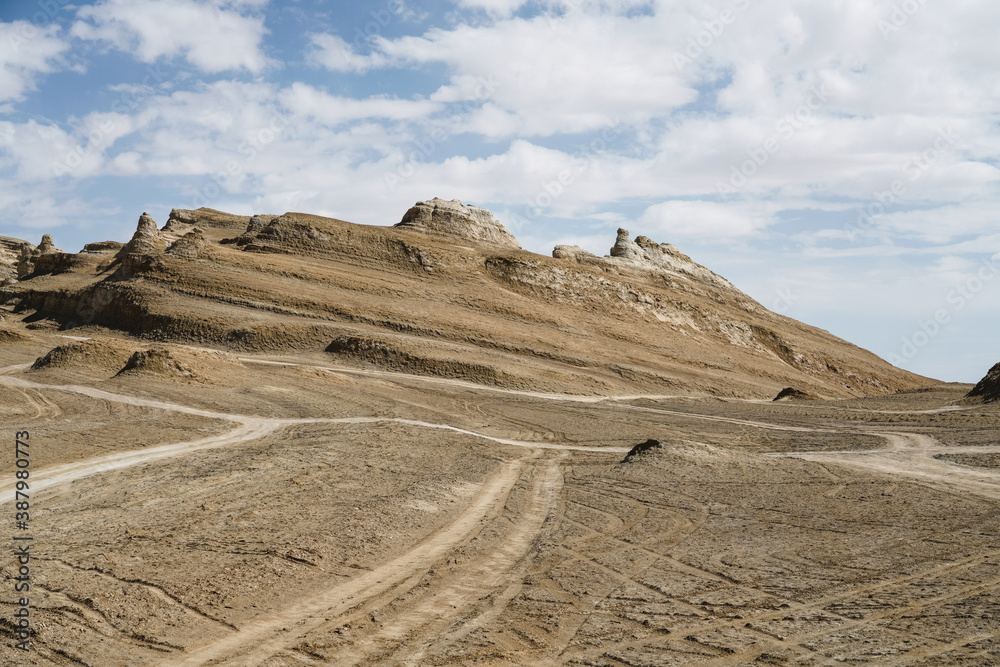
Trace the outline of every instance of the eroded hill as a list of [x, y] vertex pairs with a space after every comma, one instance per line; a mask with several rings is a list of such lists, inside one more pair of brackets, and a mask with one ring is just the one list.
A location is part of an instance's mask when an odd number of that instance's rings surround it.
[[396, 227], [367, 226], [306, 214], [242, 217], [211, 210], [174, 211], [162, 229], [145, 213], [130, 243], [94, 243], [79, 253], [63, 253], [49, 243], [26, 251], [19, 267], [20, 279], [0, 289], [33, 326], [86, 330], [101, 327], [147, 339], [258, 353], [315, 352], [339, 363], [470, 380], [503, 387], [582, 394], [660, 393], [770, 398], [787, 386], [828, 398], [889, 394], [930, 384], [926, 379], [895, 368], [874, 355], [828, 333], [771, 312], [675, 247], [621, 230], [609, 257], [598, 257], [574, 247], [557, 246], [551, 258], [528, 252], [484, 209], [436, 199], [413, 207]]

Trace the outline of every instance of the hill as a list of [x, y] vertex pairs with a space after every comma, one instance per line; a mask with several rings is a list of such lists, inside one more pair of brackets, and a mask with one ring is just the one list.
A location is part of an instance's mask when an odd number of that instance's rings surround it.
[[995, 364], [987, 374], [963, 399], [962, 403], [972, 405], [984, 403], [995, 403], [1000, 401], [1000, 364]]
[[76, 253], [36, 249], [30, 273], [0, 289], [35, 326], [54, 325], [63, 330], [104, 328], [155, 341], [187, 343], [228, 350], [272, 354], [311, 352], [334, 363], [461, 379], [508, 388], [596, 395], [629, 393], [692, 394], [764, 399], [789, 386], [826, 398], [889, 394], [931, 384], [929, 380], [895, 368], [869, 352], [818, 329], [774, 313], [674, 247], [620, 230], [608, 257], [598, 257], [576, 247], [558, 246], [550, 258], [527, 251], [484, 209], [437, 199], [415, 205], [395, 227], [370, 226], [301, 213], [241, 218], [210, 209], [174, 210], [161, 230], [145, 212], [129, 244], [95, 243]]

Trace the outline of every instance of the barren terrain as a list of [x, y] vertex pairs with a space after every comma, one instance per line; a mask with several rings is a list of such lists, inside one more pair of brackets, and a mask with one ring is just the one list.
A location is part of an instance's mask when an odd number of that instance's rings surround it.
[[[904, 372], [828, 334], [769, 313], [710, 272], [662, 245], [673, 274], [596, 259], [543, 258], [515, 249], [464, 248], [407, 230], [390, 233], [298, 216], [251, 224], [237, 244], [246, 220], [201, 212], [204, 236], [186, 230], [182, 211], [174, 224], [186, 255], [149, 233], [143, 252], [41, 255], [17, 283], [6, 283], [0, 328], [0, 416], [9, 443], [17, 431], [30, 431], [33, 646], [28, 656], [3, 641], [0, 663], [18, 665], [408, 665], [668, 666], [679, 665], [992, 665], [1000, 659], [1000, 406], [960, 403], [972, 385], [943, 384]], [[1, 624], [13, 631], [15, 559], [4, 558]], [[14, 447], [0, 449], [0, 498], [12, 515]], [[262, 247], [273, 239], [327, 239], [301, 255]], [[788, 384], [803, 390], [788, 401], [769, 400]], [[339, 233], [365, 260], [331, 241]], [[540, 284], [561, 270], [563, 283]]]
[[[8, 641], [0, 654], [5, 664], [172, 665], [492, 665], [991, 664], [999, 660], [1000, 474], [996, 468], [1000, 411], [993, 406], [943, 411], [969, 389], [957, 385], [866, 401], [763, 402], [732, 399], [550, 396], [332, 364], [329, 360], [243, 357], [208, 384], [77, 370], [72, 384], [20, 362], [0, 374], [5, 423], [31, 431], [35, 501], [35, 663], [24, 663]], [[14, 349], [25, 359], [66, 342], [59, 333], [37, 333]], [[662, 443], [621, 463], [632, 446], [652, 438]], [[4, 478], [0, 491], [8, 507], [13, 483]]]

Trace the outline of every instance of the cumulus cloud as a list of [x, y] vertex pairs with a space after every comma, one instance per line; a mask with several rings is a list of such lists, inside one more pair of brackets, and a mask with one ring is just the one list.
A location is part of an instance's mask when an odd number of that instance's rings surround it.
[[[451, 29], [432, 29], [422, 36], [374, 40], [375, 53], [362, 57], [342, 39], [329, 36], [313, 41], [323, 47], [313, 59], [333, 69], [364, 71], [373, 67], [410, 66], [444, 63], [451, 72], [451, 80], [434, 94], [435, 99], [484, 101], [476, 92], [479, 82], [495, 82], [489, 95], [494, 116], [507, 116], [497, 127], [505, 128], [506, 136], [542, 136], [589, 131], [621, 119], [639, 123], [693, 101], [698, 93], [684, 82], [658, 40], [656, 23], [648, 17], [632, 20], [622, 17], [596, 15], [578, 12], [557, 19], [541, 16], [530, 20], [511, 19], [480, 26], [461, 24]], [[474, 125], [484, 129], [491, 126], [480, 121]]]
[[321, 33], [309, 35], [310, 46], [306, 53], [307, 62], [312, 65], [325, 68], [337, 72], [347, 72], [364, 73], [372, 69], [386, 66], [389, 62], [386, 57], [378, 53], [365, 55], [358, 53], [353, 45], [336, 35]]
[[261, 42], [267, 31], [262, 17], [245, 15], [239, 10], [261, 4], [257, 2], [242, 2], [231, 5], [187, 0], [137, 0], [126, 3], [106, 1], [80, 8], [70, 33], [80, 39], [104, 42], [118, 50], [132, 52], [143, 62], [152, 63], [161, 58], [183, 57], [202, 71], [212, 73], [244, 69], [257, 74], [269, 63], [261, 50]]
[[27, 91], [34, 90], [39, 76], [55, 71], [61, 58], [69, 48], [69, 44], [60, 36], [60, 28], [56, 25], [39, 27], [25, 21], [0, 22], [0, 103], [23, 100]]
[[424, 118], [441, 109], [441, 104], [428, 100], [406, 100], [382, 96], [357, 99], [332, 95], [307, 84], [295, 82], [282, 97], [283, 102], [292, 113], [308, 117], [324, 124], [335, 125], [362, 119], [413, 120]]
[[642, 214], [640, 221], [644, 226], [669, 236], [719, 238], [746, 237], [765, 227], [769, 220], [763, 215], [749, 214], [745, 208], [705, 201], [673, 200], [651, 206]]

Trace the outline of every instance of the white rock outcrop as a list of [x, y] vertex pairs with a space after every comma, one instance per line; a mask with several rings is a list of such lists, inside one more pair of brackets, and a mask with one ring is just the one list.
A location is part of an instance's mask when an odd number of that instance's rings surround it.
[[458, 200], [449, 201], [438, 198], [429, 201], [418, 202], [406, 212], [401, 221], [395, 227], [435, 236], [460, 244], [465, 243], [481, 246], [515, 249], [521, 248], [515, 237], [506, 230], [502, 224], [497, 221], [489, 210], [465, 204]]
[[694, 261], [672, 244], [657, 243], [645, 236], [639, 236], [632, 240], [628, 229], [618, 228], [615, 245], [610, 249], [610, 254], [602, 258], [592, 254], [576, 246], [561, 245], [554, 248], [552, 257], [593, 265], [614, 265], [658, 273], [678, 276], [735, 292], [739, 292], [729, 281]]

